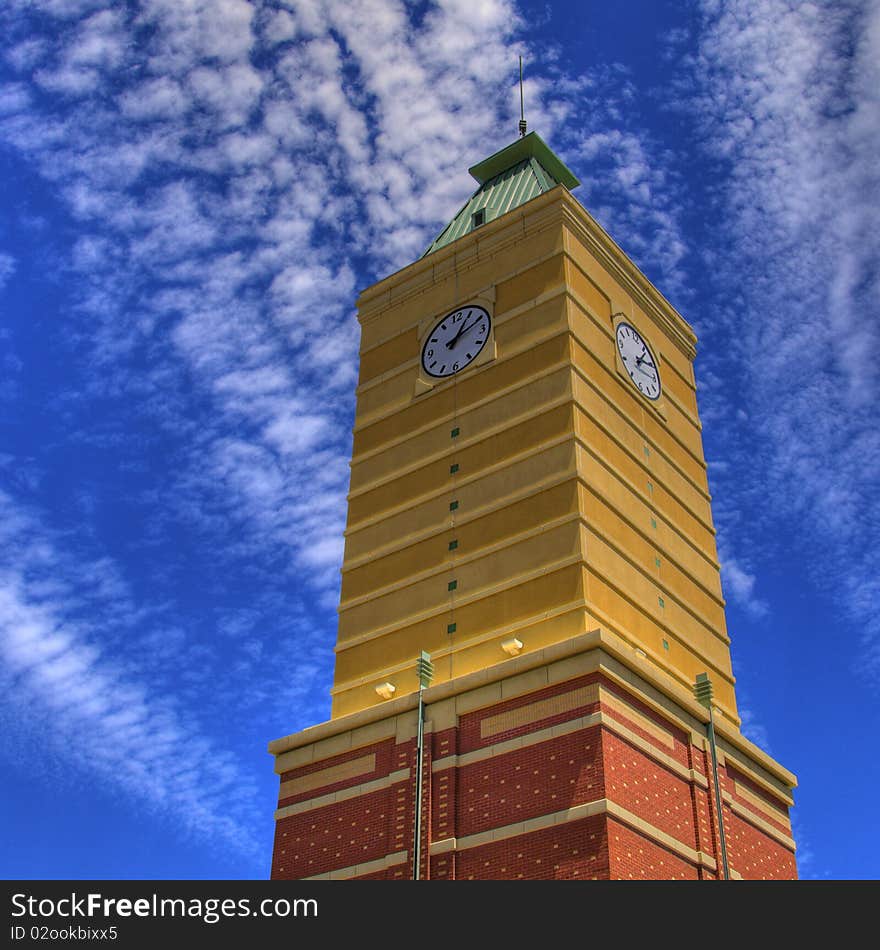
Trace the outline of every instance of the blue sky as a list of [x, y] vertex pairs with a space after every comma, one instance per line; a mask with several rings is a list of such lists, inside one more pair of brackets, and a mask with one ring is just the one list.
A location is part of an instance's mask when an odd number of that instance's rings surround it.
[[277, 784], [266, 742], [328, 718], [358, 342], [356, 292], [415, 259], [475, 187], [466, 169], [517, 137], [517, 56], [524, 56], [526, 118], [584, 183], [575, 194], [697, 331], [699, 396], [739, 698], [746, 733], [800, 777], [794, 819], [803, 878], [878, 878], [877, 747], [880, 674], [880, 430], [875, 417], [880, 379], [880, 3], [794, 3], [781, 0], [581, 3], [475, 0], [405, 4], [391, 0], [5, 0], [0, 72], [0, 764], [3, 776], [0, 875], [7, 878], [266, 878]]

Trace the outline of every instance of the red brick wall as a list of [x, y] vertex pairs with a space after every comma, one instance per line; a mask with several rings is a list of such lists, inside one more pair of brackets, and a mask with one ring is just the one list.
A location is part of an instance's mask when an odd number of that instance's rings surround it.
[[457, 836], [461, 837], [566, 809], [604, 797], [600, 728], [595, 726], [458, 768]]
[[690, 847], [696, 849], [692, 794], [692, 783], [680, 777], [622, 738], [607, 730], [603, 730], [603, 744], [607, 798]]
[[[710, 764], [702, 748], [691, 745], [689, 733], [679, 730], [623, 689], [592, 674], [461, 716], [458, 727], [426, 735], [421, 876], [438, 879], [489, 878], [713, 878], [713, 873], [606, 812], [475, 845], [468, 838], [589, 803], [601, 808], [605, 798], [691, 849], [714, 857], [719, 853]], [[363, 879], [411, 879], [415, 782], [415, 740], [398, 744], [389, 739], [283, 773], [284, 782], [375, 752], [377, 764], [372, 772], [286, 798], [280, 804], [303, 802], [383, 778], [397, 770], [409, 769], [409, 777], [386, 787], [337, 802], [326, 803], [277, 821], [271, 877], [297, 879], [364, 864], [398, 852], [408, 852], [408, 862], [358, 875]], [[596, 702], [486, 737], [479, 726], [484, 719], [599, 681], [674, 738], [670, 746], [620, 708], [601, 708], [602, 715], [640, 737], [641, 743], [623, 737], [605, 722], [566, 732], [564, 724], [599, 711]], [[730, 863], [745, 878], [795, 878], [794, 855], [759, 827], [724, 807]], [[720, 770], [724, 791], [736, 798], [734, 781], [768, 801], [762, 789], [731, 767]], [[515, 745], [487, 758], [464, 763], [454, 758], [513, 740]], [[662, 756], [705, 777], [709, 788], [676, 772]], [[430, 855], [430, 842], [455, 837], [458, 849]], [[554, 725], [562, 732], [531, 744], [515, 743]], [[744, 799], [742, 804], [765, 821], [770, 819]], [[447, 767], [431, 772], [434, 760], [447, 760]], [[783, 822], [771, 823], [788, 834]], [[656, 748], [657, 758], [641, 746]]]
[[600, 815], [467, 849], [456, 855], [456, 878], [461, 879], [529, 879], [608, 879], [609, 858], [605, 816]]
[[641, 879], [670, 879], [693, 880], [700, 878], [699, 871], [694, 865], [622, 823], [610, 818], [607, 823], [608, 844], [610, 864], [609, 877], [614, 880]]
[[797, 871], [794, 855], [780, 844], [748, 822], [726, 808], [725, 813], [725, 837], [730, 864], [747, 880], [789, 880], [797, 878]]

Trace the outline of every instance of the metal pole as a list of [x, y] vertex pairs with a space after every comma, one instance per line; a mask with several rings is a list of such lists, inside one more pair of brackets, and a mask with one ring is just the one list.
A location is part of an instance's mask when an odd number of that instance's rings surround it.
[[424, 739], [424, 713], [423, 690], [429, 685], [434, 674], [434, 670], [429, 653], [422, 651], [416, 666], [416, 670], [419, 681], [416, 763], [416, 793], [414, 815], [413, 876], [413, 880], [420, 880], [422, 803]]
[[420, 876], [421, 842], [422, 782], [422, 771], [424, 735], [423, 706], [422, 688], [420, 685], [419, 692], [416, 768], [417, 776], [416, 786], [414, 844], [413, 880], [419, 880]]
[[708, 734], [711, 752], [715, 795], [716, 808], [718, 817], [719, 835], [724, 880], [730, 879], [722, 806], [722, 800], [718, 772], [715, 731], [712, 707], [710, 703], [709, 712]]
[[697, 674], [694, 690], [696, 698], [708, 710], [709, 718], [707, 729], [711, 755], [716, 809], [718, 820], [719, 841], [722, 861], [723, 879], [730, 880], [722, 806], [722, 801], [718, 771], [716, 742], [712, 704], [712, 685], [707, 673]]

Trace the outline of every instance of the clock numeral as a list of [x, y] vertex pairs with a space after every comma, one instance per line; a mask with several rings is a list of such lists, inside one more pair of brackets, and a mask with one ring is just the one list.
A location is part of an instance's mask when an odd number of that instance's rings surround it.
[[429, 349], [426, 354], [428, 358], [432, 357], [434, 354], [433, 348], [431, 349]]
[[454, 372], [458, 371], [459, 367], [459, 365], [457, 361], [456, 363], [454, 363], [452, 367], [452, 371]]

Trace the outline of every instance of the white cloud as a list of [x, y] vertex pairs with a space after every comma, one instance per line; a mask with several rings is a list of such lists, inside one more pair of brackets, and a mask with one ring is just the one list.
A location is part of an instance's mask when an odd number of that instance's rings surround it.
[[15, 273], [17, 263], [16, 258], [9, 254], [4, 252], [0, 252], [0, 292], [2, 292], [11, 277]]
[[179, 83], [171, 79], [160, 77], [141, 83], [137, 88], [123, 94], [120, 98], [120, 105], [124, 114], [135, 119], [179, 118], [190, 106], [190, 100], [184, 93]]
[[[705, 97], [701, 102], [704, 140], [731, 173], [723, 194], [726, 212], [719, 222], [734, 249], [727, 261], [716, 261], [721, 281], [740, 295], [705, 325], [720, 354], [719, 340], [729, 341], [728, 353], [743, 384], [728, 409], [746, 404], [754, 444], [740, 446], [737, 480], [723, 477], [719, 494], [737, 497], [743, 505], [761, 509], [766, 521], [787, 512], [786, 527], [821, 556], [808, 559], [809, 570], [865, 632], [861, 667], [880, 675], [880, 623], [860, 592], [874, 588], [880, 565], [871, 527], [880, 517], [874, 482], [880, 459], [880, 438], [871, 409], [880, 394], [880, 364], [870, 356], [880, 348], [880, 242], [874, 218], [880, 187], [880, 143], [878, 61], [880, 57], [880, 4], [821, 6], [762, 0], [705, 5], [705, 29], [695, 70]], [[749, 572], [738, 578], [735, 570], [724, 575], [733, 588], [748, 586]], [[732, 418], [725, 431], [732, 444], [738, 427]]]
[[[72, 568], [54, 549], [52, 542], [33, 519], [3, 494], [0, 503], [7, 527], [5, 552], [0, 565], [0, 676], [5, 702], [16, 701], [27, 709], [31, 723], [46, 723], [42, 755], [68, 756], [153, 810], [175, 813], [190, 822], [189, 831], [196, 831], [201, 820], [207, 824], [200, 831], [220, 835], [229, 846], [247, 853], [255, 853], [258, 847], [246, 822], [250, 783], [224, 751], [209, 741], [175, 699], [131, 678], [118, 657], [112, 658], [93, 641], [98, 631], [78, 620], [64, 618], [77, 613], [77, 596], [71, 587], [56, 598], [40, 596], [26, 577], [48, 566], [58, 579]], [[226, 801], [207, 803], [202, 792], [203, 776], [209, 772]], [[83, 565], [96, 579], [106, 577], [107, 565]], [[177, 770], [184, 743], [189, 772]], [[217, 775], [215, 759], [226, 771]], [[37, 550], [32, 543], [35, 537], [41, 538]]]

